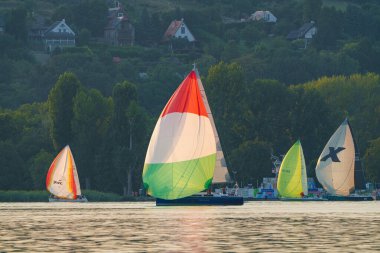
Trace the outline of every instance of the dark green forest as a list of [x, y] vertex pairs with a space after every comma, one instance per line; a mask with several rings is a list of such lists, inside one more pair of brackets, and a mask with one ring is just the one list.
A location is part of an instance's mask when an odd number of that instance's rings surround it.
[[[301, 140], [305, 156], [308, 176], [314, 177], [316, 161], [328, 139], [346, 117], [350, 120], [364, 166], [367, 182], [380, 183], [380, 2], [373, 0], [184, 0], [151, 1], [147, 0], [121, 0], [136, 31], [134, 46], [112, 46], [97, 42], [94, 38], [101, 36], [108, 7], [103, 0], [70, 0], [6, 1], [0, 2], [0, 12], [5, 24], [5, 31], [0, 36], [0, 190], [44, 190], [46, 173], [54, 157], [66, 144], [70, 145], [74, 155], [82, 188], [129, 195], [143, 187], [141, 176], [147, 145], [159, 114], [173, 92], [196, 62], [208, 97], [230, 172], [236, 171], [236, 179], [244, 184], [260, 182], [264, 176], [272, 176], [270, 154], [283, 155], [297, 139]], [[35, 12], [49, 17], [52, 22], [64, 18], [76, 33], [77, 47], [52, 51], [46, 60], [41, 61], [27, 38], [27, 30]], [[197, 40], [192, 46], [180, 39], [170, 41], [172, 48], [162, 41], [162, 36], [172, 20], [183, 18]], [[270, 10], [278, 19], [276, 23], [257, 22], [223, 23], [222, 16], [238, 20], [252, 14], [257, 10]], [[287, 34], [310, 21], [315, 21], [317, 33], [306, 47], [303, 39], [287, 40]], [[114, 56], [122, 60], [115, 63]]]

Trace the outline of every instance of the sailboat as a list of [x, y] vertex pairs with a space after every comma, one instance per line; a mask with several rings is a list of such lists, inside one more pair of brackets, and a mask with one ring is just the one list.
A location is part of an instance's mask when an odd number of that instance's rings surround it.
[[204, 90], [198, 72], [194, 67], [170, 98], [163, 110], [157, 122], [148, 147], [143, 172], [143, 183], [148, 194], [156, 198], [156, 205], [243, 205], [243, 197], [227, 196], [220, 196], [200, 194], [201, 192], [210, 188], [213, 183], [229, 182], [230, 178], [226, 167], [222, 150]]
[[363, 172], [359, 165], [360, 163], [358, 149], [352, 135], [352, 129], [347, 118], [343, 122], [331, 137], [324, 148], [318, 160], [316, 168], [316, 175], [319, 181], [328, 194], [327, 197], [330, 200], [338, 200], [361, 201], [374, 200], [369, 194], [365, 195], [353, 194], [355, 190], [355, 186], [357, 183], [358, 188], [363, 188], [365, 182]]
[[49, 198], [49, 202], [88, 202], [87, 198], [81, 195], [81, 192], [79, 180], [75, 163], [70, 147], [67, 144], [62, 150], [56, 157], [52, 163], [48, 171], [46, 179], [46, 189], [52, 194]]
[[303, 150], [299, 139], [288, 151], [285, 156], [281, 164], [278, 176], [277, 183], [277, 188], [279, 195], [283, 198], [301, 198], [308, 195], [307, 179], [306, 172], [306, 168]]
[[281, 200], [294, 201], [312, 201], [327, 200], [322, 198], [316, 197], [308, 197], [308, 188], [306, 167], [305, 160], [302, 147], [300, 140], [296, 140], [298, 141], [289, 149], [284, 158], [281, 164], [277, 180], [277, 189]]

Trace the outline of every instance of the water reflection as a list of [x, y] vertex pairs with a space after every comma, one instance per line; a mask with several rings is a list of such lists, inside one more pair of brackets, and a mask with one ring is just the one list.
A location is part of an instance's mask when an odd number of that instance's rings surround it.
[[153, 203], [90, 203], [86, 204], [66, 203], [0, 203], [0, 252], [28, 251], [44, 252], [81, 252], [85, 251], [106, 252], [139, 252], [143, 251], [166, 252], [297, 252], [301, 251], [314, 252], [359, 252], [380, 252], [380, 202], [356, 203], [323, 202], [307, 203], [277, 202], [248, 202], [244, 206], [232, 207], [155, 207]]

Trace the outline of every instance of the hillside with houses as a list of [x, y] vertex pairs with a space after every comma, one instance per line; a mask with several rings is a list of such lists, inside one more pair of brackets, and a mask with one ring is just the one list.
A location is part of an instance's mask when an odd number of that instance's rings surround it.
[[[0, 189], [43, 189], [40, 182], [53, 155], [66, 142], [70, 142], [79, 155], [78, 166], [84, 167], [81, 182], [87, 182], [88, 188], [122, 193], [126, 186], [128, 194], [141, 188], [141, 171], [147, 144], [155, 121], [170, 96], [195, 63], [204, 81], [228, 164], [236, 173], [239, 180], [249, 183], [271, 175], [270, 154], [283, 154], [295, 139], [302, 137], [311, 177], [318, 152], [331, 131], [344, 117], [349, 117], [356, 131], [362, 158], [366, 160], [368, 177], [374, 182], [380, 182], [379, 162], [380, 130], [380, 2], [373, 0], [265, 0], [241, 0], [237, 1], [217, 0], [66, 0], [39, 0], [35, 1], [5, 0], [0, 2], [0, 149], [8, 159], [0, 160], [0, 173], [13, 174], [12, 180], [17, 183], [11, 185], [0, 179]], [[65, 112], [64, 116], [55, 115], [57, 107]], [[129, 146], [132, 134], [137, 146]], [[64, 123], [62, 129], [57, 129], [57, 122]], [[57, 139], [57, 132], [61, 131], [61, 140]]]

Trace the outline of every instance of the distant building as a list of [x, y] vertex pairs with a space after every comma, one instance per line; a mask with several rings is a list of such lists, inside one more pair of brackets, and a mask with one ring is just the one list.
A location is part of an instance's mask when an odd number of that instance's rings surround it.
[[57, 21], [47, 28], [42, 37], [42, 40], [46, 51], [51, 52], [57, 47], [61, 48], [66, 47], [74, 47], [76, 42], [75, 41], [75, 34], [73, 30], [65, 23], [65, 19], [60, 20], [62, 21]]
[[196, 41], [195, 38], [185, 23], [183, 19], [179, 20], [173, 20], [169, 26], [164, 34], [162, 41], [167, 42], [165, 41], [169, 41], [173, 38], [182, 38], [187, 39], [188, 42], [194, 42]]
[[290, 40], [304, 39], [305, 43], [305, 48], [306, 48], [311, 39], [312, 39], [317, 32], [317, 28], [314, 21], [310, 21], [312, 22], [306, 23], [303, 26], [296, 30], [291, 31], [287, 36], [287, 39]]
[[311, 21], [310, 23], [307, 23], [303, 25], [303, 26], [296, 30], [291, 31], [287, 36], [287, 39], [291, 40], [302, 39], [312, 39], [315, 34], [316, 34], [317, 30], [316, 25], [315, 27], [315, 22]]
[[107, 44], [118, 46], [129, 45], [133, 45], [135, 38], [135, 28], [130, 22], [122, 4], [115, 0], [112, 4], [113, 6], [108, 9], [108, 20], [107, 25], [104, 30], [104, 39]]
[[278, 20], [277, 19], [270, 11], [256, 11], [256, 12], [252, 14], [249, 18], [249, 20], [256, 21], [270, 22], [274, 23]]

